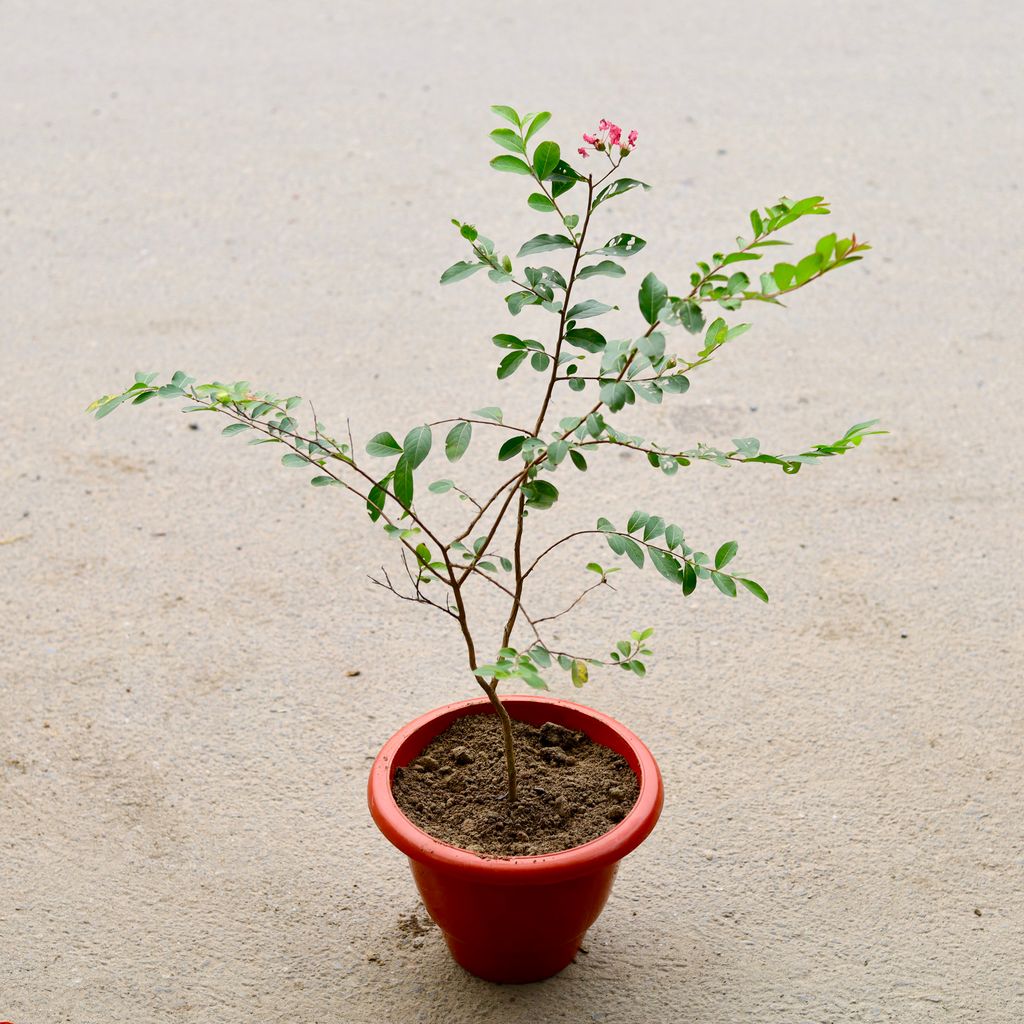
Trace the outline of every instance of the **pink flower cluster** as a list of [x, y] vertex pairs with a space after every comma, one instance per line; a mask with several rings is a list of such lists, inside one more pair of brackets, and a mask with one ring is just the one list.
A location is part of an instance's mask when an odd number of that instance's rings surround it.
[[[596, 134], [582, 134], [583, 140], [596, 151], [601, 152], [610, 151], [617, 147], [622, 158], [626, 156], [636, 147], [638, 135], [637, 130], [631, 130], [628, 134], [625, 142], [622, 141], [622, 129], [617, 125], [605, 119], [600, 120]], [[579, 146], [578, 153], [585, 158], [590, 155], [587, 149]]]

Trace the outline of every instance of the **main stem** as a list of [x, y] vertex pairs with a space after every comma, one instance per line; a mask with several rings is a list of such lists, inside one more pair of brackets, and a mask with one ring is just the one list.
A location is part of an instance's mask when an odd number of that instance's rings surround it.
[[[573, 261], [568, 279], [561, 312], [555, 349], [552, 359], [552, 369], [532, 435], [539, 436], [552, 396], [558, 374], [559, 358], [564, 339], [571, 292], [582, 255], [582, 248], [591, 216], [594, 186], [592, 177], [588, 179], [588, 192], [585, 218], [576, 243]], [[517, 508], [513, 560], [515, 581], [512, 605], [503, 633], [502, 647], [508, 647], [520, 611], [524, 579], [522, 559], [522, 543], [525, 507], [525, 495], [520, 486]], [[493, 679], [488, 683], [477, 677], [498, 713], [503, 732], [510, 804], [517, 801], [517, 784], [515, 754], [511, 718], [497, 695], [498, 679]], [[490, 535], [494, 534], [507, 507], [506, 503], [493, 526]], [[547, 192], [539, 178], [538, 185]], [[456, 603], [461, 604], [461, 594]]]
[[[497, 680], [493, 680], [489, 683], [479, 675], [474, 675], [478, 684], [484, 691], [495, 710], [502, 728], [508, 784], [508, 797], [511, 805], [517, 801], [517, 781], [511, 719], [497, 694]], [[443, 552], [456, 604], [457, 616], [466, 646], [470, 669], [475, 673], [477, 662], [475, 647], [462, 592], [463, 583], [458, 580], [454, 571], [447, 548]]]
[[[595, 183], [592, 175], [587, 178], [588, 193], [584, 221], [576, 241], [573, 261], [565, 290], [551, 372], [532, 435], [539, 438], [558, 378], [559, 359], [564, 341], [571, 294], [583, 252], [583, 246], [593, 210]], [[520, 488], [529, 471], [529, 465], [515, 481], [516, 485], [509, 494], [497, 515], [486, 537], [481, 553], [487, 549], [505, 515], [517, 487], [519, 491], [514, 549], [514, 585], [512, 606], [503, 633], [502, 647], [508, 646], [522, 606], [522, 593], [526, 574], [523, 570], [522, 543], [526, 496]], [[497, 694], [498, 681], [495, 677], [489, 681], [475, 674], [478, 683], [487, 695], [499, 718], [503, 734], [510, 805], [517, 801], [517, 774], [511, 718]], [[462, 588], [473, 569], [472, 563], [460, 576], [455, 572], [446, 546], [443, 553], [456, 603], [457, 615], [466, 645], [471, 671], [475, 672], [477, 665], [475, 648], [462, 595]], [[457, 539], [465, 538], [504, 488], [503, 486], [491, 500], [481, 507], [470, 524]], [[566, 218], [542, 180], [534, 175], [540, 188], [552, 203], [564, 223]], [[618, 166], [613, 164], [612, 170], [595, 184], [600, 185]]]

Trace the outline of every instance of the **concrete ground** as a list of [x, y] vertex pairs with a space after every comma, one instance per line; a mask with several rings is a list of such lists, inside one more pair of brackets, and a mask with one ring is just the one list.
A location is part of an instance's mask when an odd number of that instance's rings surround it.
[[[142, 1022], [817, 1022], [1014, 1022], [1024, 1018], [1024, 885], [1021, 582], [1020, 388], [1021, 6], [1004, 3], [540, 4], [26, 2], [0, 6], [0, 363], [5, 401], [0, 452], [0, 1019], [22, 1024]], [[693, 263], [744, 230], [751, 206], [821, 191], [835, 203], [831, 226], [873, 242], [868, 261], [794, 297], [788, 310], [755, 310], [755, 329], [695, 374], [689, 395], [629, 413], [624, 426], [680, 445], [757, 435], [771, 451], [831, 440], [857, 420], [881, 416], [892, 435], [791, 478], [770, 467], [696, 465], [668, 480], [634, 459], [609, 455], [586, 476], [563, 476], [564, 502], [531, 522], [530, 550], [569, 524], [646, 507], [676, 518], [701, 545], [737, 538], [744, 566], [772, 592], [769, 607], [703, 590], [685, 605], [658, 577], [622, 572], [620, 589], [565, 623], [583, 643], [654, 623], [657, 656], [644, 682], [599, 673], [579, 698], [618, 717], [646, 739], [665, 771], [667, 806], [655, 835], [625, 862], [613, 897], [576, 964], [547, 984], [501, 989], [467, 976], [451, 963], [436, 930], [411, 924], [419, 907], [404, 860], [375, 831], [364, 804], [366, 769], [383, 740], [413, 715], [473, 692], [456, 630], [368, 585], [365, 573], [395, 560], [394, 549], [339, 492], [314, 490], [276, 460], [158, 403], [91, 421], [84, 405], [145, 369], [242, 379], [315, 398], [321, 418], [367, 436], [492, 404], [525, 411], [538, 378], [496, 382], [490, 335], [511, 325], [496, 289], [480, 277], [442, 291], [437, 274], [464, 253], [448, 218], [470, 219], [508, 250], [549, 224], [525, 207], [523, 179], [489, 172], [491, 102], [554, 110], [551, 132], [566, 147], [604, 115], [641, 132], [629, 172], [657, 186], [609, 205], [601, 231], [633, 230], [651, 241], [630, 269], [683, 283]], [[584, 561], [609, 552], [579, 546], [558, 559], [535, 601], [552, 609], [573, 593]], [[593, 292], [634, 301], [638, 274]]]

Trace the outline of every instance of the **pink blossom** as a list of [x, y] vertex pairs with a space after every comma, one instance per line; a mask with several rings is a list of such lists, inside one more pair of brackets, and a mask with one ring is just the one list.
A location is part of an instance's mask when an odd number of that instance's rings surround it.
[[[598, 152], [608, 152], [618, 148], [620, 156], [625, 157], [636, 145], [638, 134], [636, 130], [631, 130], [623, 142], [623, 128], [603, 117], [599, 122], [596, 134], [582, 133], [583, 141], [594, 150]], [[591, 154], [581, 146], [578, 150], [581, 156], [586, 157]]]

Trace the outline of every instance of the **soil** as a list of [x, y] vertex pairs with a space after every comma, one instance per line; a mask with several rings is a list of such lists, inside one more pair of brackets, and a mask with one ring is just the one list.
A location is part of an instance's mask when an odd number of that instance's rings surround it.
[[640, 789], [636, 777], [624, 758], [580, 733], [550, 722], [538, 727], [523, 722], [513, 721], [519, 797], [515, 805], [508, 805], [503, 740], [497, 717], [489, 715], [469, 715], [455, 721], [446, 731], [437, 736], [409, 766], [397, 769], [392, 789], [397, 803], [410, 820], [437, 840], [487, 856], [526, 856], [560, 852], [596, 839], [623, 819], [635, 802]]

